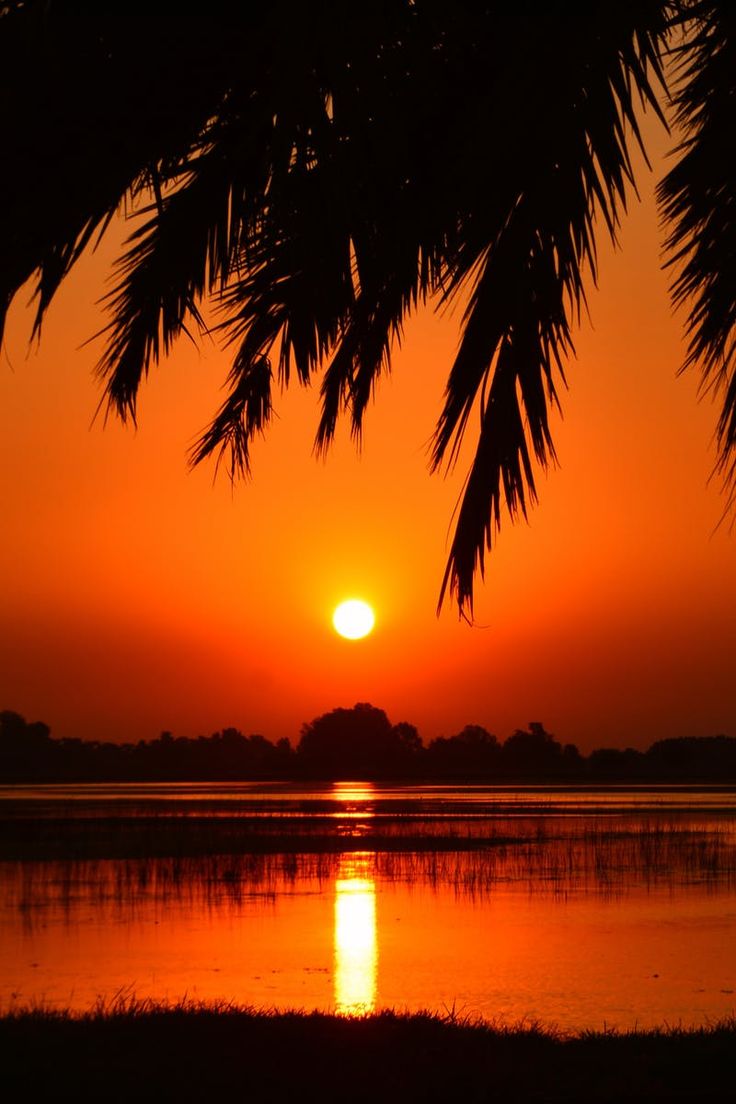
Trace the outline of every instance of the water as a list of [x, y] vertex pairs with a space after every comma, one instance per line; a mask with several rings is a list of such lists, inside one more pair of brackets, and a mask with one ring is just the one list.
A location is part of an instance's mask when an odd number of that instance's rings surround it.
[[524, 1018], [571, 1029], [708, 1023], [736, 1010], [736, 794], [730, 790], [638, 789], [391, 787], [339, 783], [325, 786], [99, 786], [3, 788], [0, 796], [0, 1007], [33, 1003], [84, 1009], [120, 994], [159, 999], [225, 999], [262, 1008], [316, 1008], [354, 1014], [383, 1007], [461, 1011], [512, 1024]]

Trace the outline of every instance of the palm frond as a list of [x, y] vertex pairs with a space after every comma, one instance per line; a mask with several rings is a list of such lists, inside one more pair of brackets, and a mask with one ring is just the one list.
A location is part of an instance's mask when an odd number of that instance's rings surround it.
[[160, 189], [155, 203], [147, 208], [148, 218], [129, 237], [126, 250], [117, 266], [121, 278], [106, 298], [112, 318], [105, 330], [108, 342], [96, 370], [106, 382], [107, 401], [124, 420], [128, 417], [135, 421], [136, 399], [141, 382], [152, 364], [168, 353], [191, 319], [201, 332], [207, 328], [199, 306], [207, 295], [220, 293], [248, 253], [248, 241], [258, 218], [267, 181], [267, 165], [260, 151], [268, 143], [273, 124], [265, 107], [255, 96], [237, 109], [232, 126], [211, 126], [185, 160], [159, 174], [165, 192]]
[[722, 475], [732, 504], [736, 489], [736, 140], [736, 10], [732, 4], [715, 0], [687, 4], [681, 19], [686, 20], [684, 37], [676, 49], [675, 120], [685, 135], [677, 148], [679, 159], [659, 185], [658, 196], [665, 225], [672, 226], [666, 241], [668, 265], [675, 271], [671, 287], [674, 305], [687, 309], [686, 326], [688, 345], [683, 368], [701, 367], [703, 388], [721, 397], [722, 406], [717, 428], [719, 455], [716, 471]]
[[236, 359], [229, 376], [231, 387], [230, 393], [212, 422], [190, 451], [190, 461], [194, 466], [215, 453], [217, 468], [222, 463], [226, 463], [231, 479], [248, 476], [251, 470], [250, 459], [250, 448], [252, 440], [258, 433], [263, 433], [272, 416], [272, 373], [270, 361], [264, 356], [251, 360]]
[[[607, 0], [576, 7], [428, 0], [356, 1], [350, 5], [295, 5], [284, 0], [242, 11], [214, 0], [208, 13], [169, 21], [151, 15], [142, 31], [126, 8], [31, 0], [12, 7], [11, 32], [0, 41], [0, 122], [25, 176], [0, 182], [0, 237], [6, 250], [0, 309], [30, 274], [38, 280], [38, 322], [80, 254], [118, 207], [153, 183], [154, 203], [139, 210], [107, 302], [111, 318], [100, 368], [110, 406], [124, 418], [134, 418], [140, 381], [190, 323], [205, 326], [204, 302], [214, 301], [218, 331], [234, 354], [224, 403], [189, 455], [194, 464], [213, 455], [233, 476], [249, 474], [252, 440], [271, 420], [274, 382], [309, 384], [325, 364], [316, 448], [327, 448], [343, 415], [359, 439], [371, 397], [409, 313], [422, 301], [465, 300], [462, 331], [433, 442], [432, 468], [455, 464], [476, 411], [480, 425], [439, 599], [453, 595], [461, 612], [472, 615], [474, 583], [505, 515], [525, 515], [537, 496], [538, 471], [555, 462], [551, 423], [588, 287], [596, 282], [598, 236], [615, 239], [620, 216], [635, 188], [632, 150], [643, 147], [639, 121], [642, 105], [661, 117], [662, 55], [679, 19], [685, 29], [677, 108], [685, 134], [680, 160], [661, 186], [662, 211], [674, 226], [669, 242], [677, 303], [692, 299], [688, 363], [702, 362], [706, 383], [725, 395], [719, 434], [723, 472], [736, 483], [736, 415], [734, 171], [718, 143], [734, 127], [734, 13], [725, 0]], [[48, 63], [25, 118], [9, 108], [22, 88], [34, 50]], [[50, 194], [40, 181], [58, 164], [56, 189]], [[53, 80], [60, 86], [58, 109], [47, 110]], [[24, 152], [27, 130], [37, 140]]]
[[216, 105], [223, 102], [234, 63], [240, 67], [247, 56], [245, 28], [233, 23], [224, 5], [213, 4], [207, 21], [182, 11], [173, 23], [166, 12], [147, 9], [143, 21], [127, 5], [89, 5], [63, 0], [27, 0], [4, 16], [0, 33], [0, 123], [7, 162], [14, 170], [0, 175], [0, 231], [4, 260], [0, 286], [0, 304], [8, 303], [21, 284], [35, 275], [37, 306], [34, 332], [38, 332], [45, 314], [58, 289], [82, 253], [107, 226], [116, 211], [142, 191], [151, 178], [151, 166], [172, 164], [194, 147]]
[[[528, 120], [514, 113], [514, 133], [506, 135], [513, 156], [495, 168], [493, 191], [498, 198], [485, 221], [475, 204], [468, 238], [459, 253], [447, 294], [452, 294], [472, 273], [475, 283], [465, 314], [463, 339], [449, 377], [444, 408], [435, 432], [432, 467], [456, 461], [472, 410], [480, 395], [480, 437], [463, 494], [439, 603], [450, 590], [462, 611], [472, 614], [474, 577], [484, 571], [484, 558], [501, 523], [503, 504], [512, 518], [537, 497], [532, 458], [543, 468], [556, 459], [549, 426], [549, 404], [558, 405], [556, 377], [564, 382], [563, 362], [572, 353], [571, 322], [585, 303], [585, 277], [596, 278], [595, 213], [613, 237], [633, 179], [627, 129], [641, 142], [635, 114], [634, 93], [660, 113], [656, 100], [656, 81], [663, 79], [659, 58], [667, 28], [661, 12], [651, 5], [649, 32], [634, 34], [629, 12], [618, 14], [607, 8], [579, 23], [571, 45], [556, 41], [552, 54], [561, 70], [547, 104], [535, 101]], [[529, 67], [522, 75], [541, 91], [547, 84], [549, 60], [539, 40], [528, 47]], [[533, 152], [519, 149], [519, 132], [534, 139]]]

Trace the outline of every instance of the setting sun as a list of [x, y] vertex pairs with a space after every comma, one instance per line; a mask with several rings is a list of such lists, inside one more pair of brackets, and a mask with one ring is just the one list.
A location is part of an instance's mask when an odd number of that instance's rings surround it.
[[334, 627], [338, 634], [347, 639], [353, 640], [363, 638], [371, 632], [375, 623], [375, 616], [372, 607], [362, 600], [350, 599], [339, 604], [334, 611], [332, 621]]

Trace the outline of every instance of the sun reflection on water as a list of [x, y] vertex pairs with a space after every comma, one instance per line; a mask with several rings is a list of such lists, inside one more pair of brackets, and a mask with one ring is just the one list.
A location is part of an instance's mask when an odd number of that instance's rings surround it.
[[336, 1011], [343, 1015], [360, 1015], [374, 1011], [376, 1000], [378, 950], [377, 946], [375, 882], [372, 877], [372, 853], [356, 853], [341, 856], [335, 888], [335, 912], [334, 945], [335, 963], [334, 978]]
[[341, 821], [349, 820], [354, 821], [374, 817], [374, 808], [375, 788], [372, 782], [366, 781], [335, 781], [332, 788], [332, 796], [339, 804], [332, 816]]

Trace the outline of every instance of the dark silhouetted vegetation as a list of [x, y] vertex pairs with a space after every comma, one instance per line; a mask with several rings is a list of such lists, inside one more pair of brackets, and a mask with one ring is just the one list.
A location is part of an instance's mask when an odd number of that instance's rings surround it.
[[718, 782], [736, 780], [736, 737], [722, 736], [657, 740], [647, 750], [602, 748], [583, 756], [575, 744], [562, 744], [537, 721], [513, 733], [503, 742], [480, 725], [465, 725], [456, 735], [435, 738], [425, 747], [415, 726], [405, 721], [392, 725], [384, 711], [364, 702], [349, 708], [337, 708], [303, 725], [296, 749], [284, 738], [274, 744], [260, 734], [246, 735], [230, 727], [206, 737], [186, 738], [163, 732], [157, 739], [126, 743], [53, 738], [47, 724], [28, 721], [13, 711], [0, 712], [0, 782], [123, 781], [224, 781], [298, 779], [373, 779], [552, 783], [661, 782]]
[[229, 1004], [206, 1006], [190, 1002], [169, 1007], [132, 1001], [117, 1010], [101, 1010], [81, 1016], [38, 1010], [0, 1017], [0, 1048], [3, 1054], [3, 1086], [8, 1100], [141, 1101], [249, 1100], [269, 1102], [316, 1101], [388, 1102], [512, 1101], [516, 1104], [665, 1104], [718, 1104], [732, 1097], [736, 1025], [731, 1021], [705, 1028], [591, 1032], [571, 1036], [530, 1024], [502, 1027], [453, 1015], [379, 1013], [359, 1018], [300, 1012], [258, 1013]]
[[246, 736], [232, 727], [209, 735], [190, 739], [162, 732], [157, 739], [140, 741], [135, 744], [73, 739], [52, 740], [47, 726], [40, 724], [27, 725], [18, 714], [8, 711], [0, 713], [0, 778], [52, 781], [81, 780], [234, 780], [242, 778], [263, 779], [289, 776], [294, 753], [286, 739], [275, 744], [258, 734]]
[[672, 818], [652, 812], [614, 816], [599, 812], [576, 817], [553, 815], [495, 817], [486, 810], [473, 820], [420, 814], [409, 803], [390, 812], [378, 801], [356, 830], [355, 806], [342, 813], [336, 801], [329, 812], [287, 816], [276, 810], [261, 818], [198, 815], [189, 804], [161, 816], [127, 815], [115, 819], [89, 816], [37, 817], [28, 806], [24, 817], [0, 821], [0, 861], [7, 863], [0, 886], [0, 907], [22, 913], [26, 930], [46, 923], [48, 915], [78, 909], [125, 909], [127, 916], [148, 915], [152, 899], [166, 907], [183, 902], [210, 910], [238, 909], [255, 894], [273, 894], [312, 880], [331, 885], [339, 876], [346, 854], [360, 852], [364, 876], [384, 885], [449, 886], [457, 897], [490, 898], [505, 884], [539, 895], [579, 893], [621, 899], [644, 885], [651, 891], [664, 887], [672, 893], [697, 886], [712, 895], [736, 889], [736, 839], [732, 814], [709, 820], [695, 807]]
[[635, 194], [635, 152], [643, 147], [642, 112], [676, 123], [678, 138], [658, 193], [673, 303], [686, 309], [687, 365], [696, 365], [721, 403], [718, 468], [733, 491], [736, 452], [734, 138], [736, 127], [734, 7], [730, 0], [605, 0], [583, 5], [425, 0], [312, 4], [273, 0], [266, 4], [182, 6], [6, 0], [0, 7], [0, 112], [5, 170], [0, 181], [0, 317], [28, 280], [36, 294], [36, 333], [64, 278], [122, 209], [133, 219], [107, 300], [110, 316], [99, 366], [111, 410], [135, 421], [140, 383], [181, 334], [208, 330], [207, 301], [214, 301], [215, 327], [233, 351], [227, 396], [192, 452], [192, 460], [224, 456], [233, 476], [250, 471], [250, 442], [273, 419], [273, 385], [321, 378], [322, 407], [316, 446], [327, 449], [343, 414], [359, 437], [367, 407], [408, 314], [429, 300], [439, 309], [463, 300], [462, 332], [433, 439], [432, 470], [455, 463], [465, 432], [480, 424], [440, 595], [452, 590], [462, 612], [472, 612], [473, 585], [505, 512], [524, 516], [537, 495], [536, 468], [555, 461], [550, 412], [557, 407], [579, 315], [597, 278], [601, 240], [615, 240], [620, 219]]
[[302, 726], [297, 752], [300, 773], [305, 772], [316, 778], [331, 778], [337, 769], [341, 776], [351, 778], [402, 776], [412, 771], [423, 749], [417, 730], [405, 721], [393, 727], [384, 712], [367, 703], [358, 703], [352, 709], [338, 708]]

